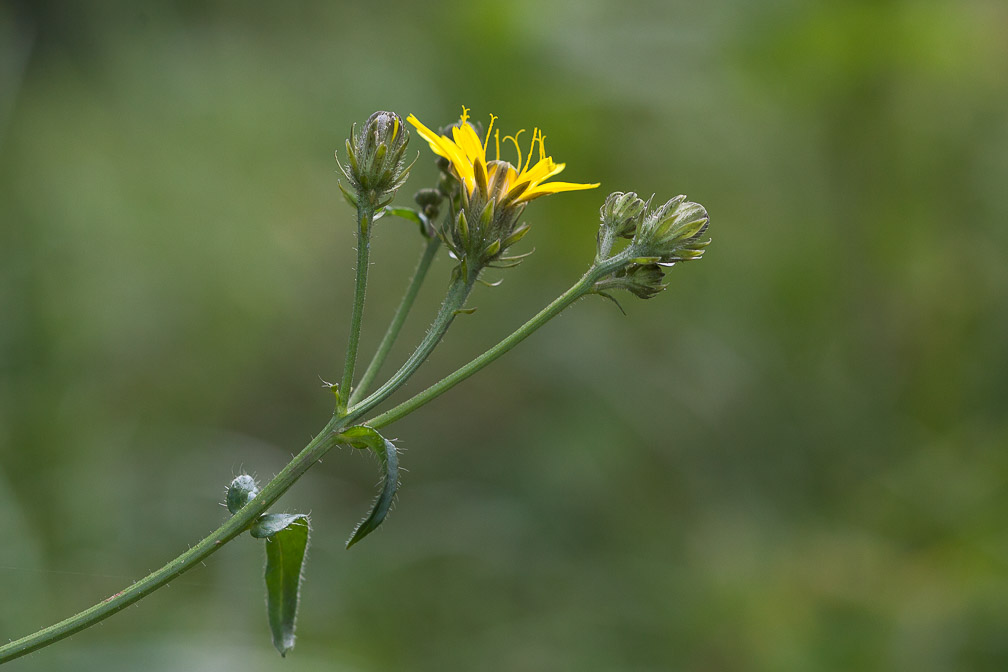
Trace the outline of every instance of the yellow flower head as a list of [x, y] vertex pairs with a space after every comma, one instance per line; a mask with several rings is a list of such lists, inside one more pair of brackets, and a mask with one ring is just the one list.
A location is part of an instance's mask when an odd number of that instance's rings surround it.
[[[566, 191], [589, 189], [599, 187], [599, 183], [587, 184], [563, 182], [545, 182], [565, 169], [565, 163], [556, 163], [545, 153], [544, 142], [545, 137], [538, 128], [534, 129], [530, 148], [524, 162], [518, 139], [524, 129], [511, 136], [505, 136], [502, 140], [513, 142], [518, 155], [518, 163], [514, 165], [500, 159], [500, 132], [492, 128], [497, 118], [493, 114], [485, 138], [481, 141], [472, 126], [467, 123], [469, 110], [464, 106], [459, 125], [452, 127], [452, 138], [436, 133], [424, 125], [412, 113], [407, 119], [429, 144], [434, 153], [447, 159], [451, 164], [459, 180], [464, 184], [469, 196], [479, 186], [483, 194], [487, 194], [487, 183], [495, 183], [496, 190], [507, 201], [516, 205], [525, 203], [541, 196]], [[491, 132], [495, 141], [496, 160], [488, 162], [486, 156]], [[538, 143], [538, 159], [535, 164], [530, 163]], [[498, 171], [507, 171], [499, 176]]]

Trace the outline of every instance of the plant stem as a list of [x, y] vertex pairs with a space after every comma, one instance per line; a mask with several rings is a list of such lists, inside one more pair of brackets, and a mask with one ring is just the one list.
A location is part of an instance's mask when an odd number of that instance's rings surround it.
[[105, 600], [67, 619], [0, 647], [0, 664], [4, 663], [44, 647], [87, 628], [118, 612], [165, 585], [198, 564], [244, 531], [263, 513], [311, 466], [336, 444], [339, 430], [351, 423], [357, 416], [351, 414], [342, 418], [333, 418], [317, 436], [242, 509], [200, 542], [159, 569]]
[[453, 320], [457, 310], [463, 306], [475, 282], [475, 274], [470, 277], [460, 277], [453, 282], [433, 323], [424, 339], [413, 354], [394, 376], [377, 391], [355, 407], [333, 416], [321, 432], [272, 479], [263, 488], [258, 495], [217, 529], [189, 550], [126, 589], [71, 617], [0, 647], [0, 665], [54, 643], [100, 622], [162, 587], [198, 564], [244, 531], [332, 447], [340, 443], [339, 433], [393, 393], [423, 362], [440, 340]]
[[608, 260], [595, 263], [579, 281], [511, 334], [479, 356], [440, 381], [395, 407], [363, 423], [375, 429], [383, 427], [409, 414], [474, 374], [500, 357], [518, 344], [570, 305], [590, 291], [597, 280], [625, 263], [628, 253], [622, 253]]
[[366, 289], [369, 259], [370, 236], [374, 213], [373, 207], [366, 203], [362, 196], [358, 204], [358, 234], [356, 279], [355, 290], [343, 376], [339, 387], [338, 410], [340, 415], [345, 414], [351, 392], [358, 349]]
[[[334, 446], [340, 444], [340, 433], [398, 389], [423, 363], [439, 342], [470, 294], [479, 272], [468, 272], [457, 276], [450, 286], [442, 305], [424, 339], [398, 371], [374, 393], [359, 403], [333, 416], [324, 428], [244, 507], [213, 532], [187, 551], [124, 590], [71, 617], [0, 647], [0, 664], [11, 661], [90, 627], [140, 600], [194, 567], [244, 531], [288, 490], [302, 475]], [[471, 362], [407, 401], [365, 423], [377, 429], [391, 423], [425, 404], [497, 359], [589, 291], [597, 280], [627, 261], [629, 250], [608, 260], [595, 263], [579, 281], [517, 330]], [[367, 252], [359, 253], [358, 282], [351, 339], [355, 346], [358, 339], [365, 284]], [[372, 214], [360, 210], [360, 222], [370, 224]], [[367, 237], [362, 235], [361, 247], [367, 247]], [[353, 358], [348, 357], [348, 367], [352, 374]]]
[[368, 366], [357, 385], [352, 391], [348, 404], [352, 405], [359, 401], [373, 382], [393, 345], [412, 307], [417, 295], [440, 245], [440, 239], [436, 236], [432, 236], [427, 242], [423, 252], [405, 293], [393, 317], [385, 334]]
[[393, 376], [375, 392], [359, 403], [350, 407], [349, 412], [356, 415], [366, 413], [384, 400], [410, 377], [426, 359], [440, 341], [469, 296], [479, 272], [469, 272], [464, 275], [460, 274], [452, 283], [435, 319], [424, 338], [413, 353]]

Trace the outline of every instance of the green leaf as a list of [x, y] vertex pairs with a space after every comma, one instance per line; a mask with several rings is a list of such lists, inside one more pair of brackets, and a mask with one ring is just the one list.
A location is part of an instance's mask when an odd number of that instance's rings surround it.
[[395, 446], [373, 429], [363, 425], [344, 430], [340, 438], [356, 448], [368, 448], [377, 455], [383, 471], [383, 481], [382, 488], [367, 517], [359, 523], [346, 544], [347, 549], [358, 542], [381, 525], [394, 499], [398, 486], [398, 458]]
[[268, 514], [261, 517], [250, 530], [253, 537], [265, 539], [266, 553], [265, 579], [267, 590], [267, 611], [274, 645], [283, 657], [295, 646], [295, 622], [303, 577], [303, 569], [310, 531], [309, 518], [304, 514]]
[[429, 219], [422, 213], [407, 207], [390, 206], [386, 206], [382, 212], [416, 223], [419, 227], [420, 233], [425, 237], [429, 238], [433, 236], [433, 226]]

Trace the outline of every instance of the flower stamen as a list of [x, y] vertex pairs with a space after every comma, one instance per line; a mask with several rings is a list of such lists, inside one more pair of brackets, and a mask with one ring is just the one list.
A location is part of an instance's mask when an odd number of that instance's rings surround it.
[[518, 156], [517, 166], [522, 166], [522, 155], [519, 144], [517, 139], [523, 131], [524, 133], [526, 129], [521, 129], [513, 135], [505, 136], [504, 140], [511, 140], [515, 146]]
[[[483, 146], [484, 156], [486, 152], [491, 131], [493, 130], [494, 123], [498, 117], [490, 113], [490, 119], [491, 119], [484, 141]], [[498, 159], [499, 157], [499, 149], [498, 151]]]
[[530, 149], [524, 167], [520, 167], [522, 166], [520, 155], [519, 157], [519, 161], [517, 165], [519, 166], [522, 173], [527, 172], [537, 140], [538, 140], [539, 130], [538, 128], [534, 128], [532, 140], [530, 145]]

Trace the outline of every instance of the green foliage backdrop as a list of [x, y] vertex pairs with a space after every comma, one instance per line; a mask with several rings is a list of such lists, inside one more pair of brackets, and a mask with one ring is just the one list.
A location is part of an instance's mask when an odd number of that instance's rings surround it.
[[[669, 291], [648, 302], [628, 301], [627, 319], [605, 301], [583, 301], [491, 368], [394, 427], [406, 472], [399, 502], [382, 530], [348, 552], [342, 542], [374, 494], [374, 465], [359, 451], [334, 452], [284, 497], [284, 509], [311, 513], [314, 528], [296, 650], [281, 663], [289, 670], [1001, 670], [1008, 666], [1008, 414], [1008, 226], [1007, 8], [994, 0], [854, 2], [408, 2], [375, 3], [36, 3], [0, 6], [0, 637], [13, 639], [89, 605], [173, 557], [223, 520], [223, 486], [243, 468], [270, 477], [326, 422], [333, 400], [318, 379], [338, 379], [353, 286], [353, 216], [337, 190], [333, 149], [376, 108], [448, 123], [468, 104], [477, 119], [497, 114], [505, 128], [541, 126], [569, 181], [601, 181], [602, 189], [547, 198], [527, 210], [535, 254], [497, 289], [479, 289], [442, 346], [406, 388], [412, 394], [497, 340], [570, 284], [591, 260], [599, 205], [610, 190], [634, 190], [663, 200], [681, 192], [708, 206], [713, 243], [703, 261], [671, 269]], [[237, 540], [197, 570], [104, 624], [13, 664], [11, 670], [276, 670], [263, 604], [261, 544]], [[376, 232], [362, 355], [377, 343], [422, 245], [412, 224], [384, 220]], [[393, 356], [401, 359], [423, 331], [446, 285], [449, 263], [440, 259]], [[413, 138], [422, 156], [400, 203], [436, 176], [424, 144]]]

